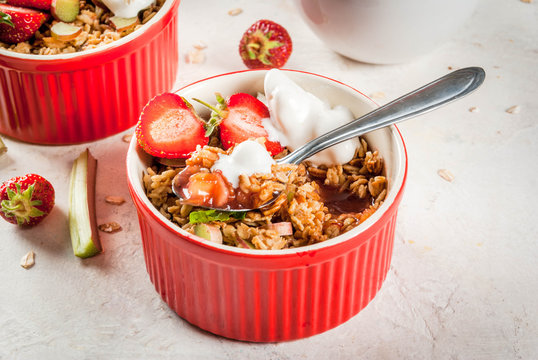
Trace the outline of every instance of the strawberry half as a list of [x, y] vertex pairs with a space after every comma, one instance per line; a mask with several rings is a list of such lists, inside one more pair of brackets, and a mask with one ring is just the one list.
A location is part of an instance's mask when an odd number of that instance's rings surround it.
[[207, 144], [209, 139], [205, 134], [204, 123], [194, 111], [191, 105], [185, 99], [174, 93], [164, 93], [155, 97], [146, 104], [142, 111], [140, 118], [135, 130], [137, 140], [142, 149], [151, 155], [162, 158], [185, 158], [196, 149], [197, 145], [203, 146]]
[[0, 41], [7, 43], [13, 44], [25, 41], [31, 38], [41, 26], [49, 17], [50, 15], [37, 10], [3, 4], [0, 3], [0, 13], [8, 15], [13, 26], [10, 23], [0, 22]]
[[244, 93], [238, 93], [230, 96], [226, 102], [219, 93], [217, 96], [218, 105], [214, 107], [198, 99], [194, 99], [213, 110], [209, 124], [219, 127], [220, 140], [224, 148], [227, 149], [248, 139], [265, 138], [265, 146], [268, 151], [273, 156], [281, 152], [283, 149], [280, 143], [276, 141], [269, 141], [267, 131], [262, 124], [262, 119], [270, 117], [268, 109], [266, 105], [251, 95]]
[[54, 189], [50, 183], [46, 179], [39, 175], [33, 174], [26, 174], [28, 175], [11, 178], [0, 186], [0, 215], [6, 220], [11, 223], [21, 225], [32, 226], [37, 224], [43, 220], [50, 212], [54, 206], [55, 200], [55, 194]]
[[50, 10], [52, 0], [6, 0], [6, 3], [10, 5], [24, 7], [28, 8], [32, 8], [46, 10]]
[[292, 41], [286, 29], [280, 25], [270, 20], [260, 20], [255, 23], [244, 33], [239, 45], [239, 53], [244, 63], [247, 67], [252, 69], [263, 68], [280, 68], [286, 63], [292, 52]]

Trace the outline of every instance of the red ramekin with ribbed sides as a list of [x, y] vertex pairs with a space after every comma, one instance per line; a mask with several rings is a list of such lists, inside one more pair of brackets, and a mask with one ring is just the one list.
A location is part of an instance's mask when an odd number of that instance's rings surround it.
[[[147, 270], [157, 291], [169, 306], [187, 321], [210, 332], [230, 338], [258, 342], [283, 341], [307, 337], [334, 328], [354, 316], [374, 298], [386, 277], [391, 261], [397, 212], [402, 197], [407, 171], [407, 156], [403, 140], [395, 125], [364, 135], [370, 146], [384, 157], [388, 189], [387, 197], [378, 210], [359, 226], [348, 232], [327, 241], [299, 248], [278, 250], [259, 250], [238, 248], [209, 242], [185, 231], [165, 218], [149, 201], [143, 187], [142, 174], [151, 163], [151, 157], [141, 150], [134, 138], [131, 142], [127, 157], [128, 182], [131, 195], [137, 209]], [[297, 71], [286, 70], [286, 74], [305, 89], [334, 105], [345, 105], [357, 116], [374, 109], [376, 104], [360, 92], [340, 82], [318, 75]], [[202, 80], [179, 90], [179, 94], [187, 98], [211, 99], [216, 91], [226, 97], [236, 92], [263, 93], [264, 69], [226, 74]]]
[[134, 125], [143, 106], [154, 96], [168, 90], [173, 86], [177, 72], [178, 58], [177, 31], [177, 13], [179, 0], [167, 0], [155, 16], [138, 30], [118, 40], [94, 49], [69, 54], [47, 55], [20, 54], [0, 48], [0, 133], [22, 141], [39, 144], [71, 144], [97, 140], [120, 132]]

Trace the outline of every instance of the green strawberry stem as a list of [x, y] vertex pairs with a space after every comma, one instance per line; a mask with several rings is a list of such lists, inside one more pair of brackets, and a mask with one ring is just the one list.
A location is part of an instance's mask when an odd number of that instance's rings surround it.
[[266, 65], [271, 65], [272, 63], [267, 57], [271, 55], [270, 50], [277, 48], [283, 45], [280, 41], [270, 40], [273, 34], [269, 32], [265, 35], [262, 30], [257, 29], [251, 36], [246, 46], [246, 49], [250, 60], [254, 60], [256, 59]]
[[22, 191], [20, 184], [16, 184], [16, 189], [15, 191], [8, 187], [7, 190], [8, 199], [1, 202], [0, 209], [5, 213], [7, 217], [15, 217], [19, 226], [29, 222], [31, 217], [38, 217], [44, 215], [44, 212], [35, 207], [43, 204], [40, 200], [32, 200], [32, 197], [34, 189], [34, 184], [30, 185], [26, 190]]
[[0, 24], [6, 24], [12, 27], [14, 27], [14, 25], [11, 19], [11, 16], [0, 11]]
[[195, 98], [192, 99], [213, 111], [209, 120], [205, 122], [205, 127], [206, 131], [205, 136], [209, 137], [219, 125], [223, 118], [227, 117], [227, 108], [225, 100], [220, 93], [215, 93], [218, 104], [217, 106], [210, 105], [210, 104], [202, 100]]

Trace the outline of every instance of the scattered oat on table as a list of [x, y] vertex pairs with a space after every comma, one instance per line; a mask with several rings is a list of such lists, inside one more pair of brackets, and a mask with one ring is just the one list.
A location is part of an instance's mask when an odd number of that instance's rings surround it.
[[202, 50], [207, 48], [207, 44], [206, 43], [202, 41], [199, 41], [193, 45], [194, 48], [200, 50]]
[[453, 181], [455, 177], [454, 176], [451, 172], [446, 169], [439, 169], [438, 171], [438, 175], [445, 180], [449, 182], [451, 182]]
[[0, 140], [0, 155], [1, 155], [7, 152], [8, 148], [7, 147], [4, 143], [1, 137]]
[[185, 62], [189, 64], [196, 64], [203, 63], [205, 60], [205, 54], [202, 49], [200, 49], [195, 47], [187, 53], [185, 57]]
[[506, 110], [507, 113], [514, 114], [518, 114], [520, 111], [520, 106], [516, 105], [512, 106], [507, 109]]
[[520, 0], [521, 2], [526, 3], [531, 3], [534, 1], [532, 0]]
[[35, 253], [32, 251], [30, 251], [22, 257], [21, 262], [20, 264], [22, 268], [28, 269], [34, 266], [35, 262]]
[[470, 109], [469, 107], [469, 112], [475, 113], [479, 112], [479, 108], [475, 107], [471, 107]]
[[370, 95], [370, 98], [375, 99], [381, 99], [385, 98], [385, 93], [381, 91], [377, 91], [379, 92], [375, 92]]
[[120, 225], [118, 223], [114, 222], [110, 222], [108, 223], [102, 224], [98, 226], [98, 229], [104, 232], [109, 233], [113, 233], [121, 230], [122, 229]]
[[228, 15], [232, 16], [236, 16], [242, 13], [244, 11], [240, 8], [236, 8], [228, 11]]
[[105, 202], [114, 205], [120, 205], [124, 203], [125, 201], [125, 199], [123, 197], [119, 196], [106, 196], [105, 198]]
[[122, 139], [123, 142], [130, 143], [131, 139], [133, 135], [134, 134], [127, 134], [123, 136]]
[[452, 66], [448, 66], [448, 70], [453, 70], [453, 67]]

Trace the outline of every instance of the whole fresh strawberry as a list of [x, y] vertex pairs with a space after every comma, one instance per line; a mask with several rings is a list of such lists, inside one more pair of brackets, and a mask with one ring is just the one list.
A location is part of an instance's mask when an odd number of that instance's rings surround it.
[[286, 29], [280, 25], [270, 20], [260, 20], [255, 23], [244, 33], [239, 45], [239, 53], [244, 63], [247, 67], [252, 69], [263, 68], [281, 68], [286, 63], [292, 52], [292, 41]]
[[151, 155], [162, 158], [185, 158], [196, 149], [197, 145], [203, 146], [207, 144], [209, 139], [206, 135], [205, 122], [201, 120], [192, 107], [185, 99], [174, 93], [163, 93], [155, 97], [146, 104], [141, 113], [135, 132], [138, 143], [142, 149]]
[[265, 147], [273, 156], [284, 150], [278, 141], [270, 141], [267, 130], [263, 126], [262, 120], [270, 117], [269, 111], [266, 105], [256, 98], [249, 94], [245, 93], [237, 93], [231, 96], [226, 101], [220, 94], [216, 94], [218, 105], [214, 106], [208, 104], [198, 99], [193, 99], [212, 109], [211, 119], [208, 122], [208, 128], [214, 127], [218, 127], [221, 142], [224, 148], [227, 149], [249, 139], [265, 138]]
[[46, 10], [50, 10], [52, 0], [6, 0], [6, 3], [10, 5], [23, 7], [28, 8], [32, 8]]
[[50, 212], [54, 206], [55, 200], [55, 194], [53, 186], [46, 179], [39, 175], [33, 174], [26, 175], [12, 178], [5, 182], [0, 187], [0, 214], [4, 219], [13, 224], [30, 226], [35, 225], [42, 221]]
[[3, 19], [9, 17], [10, 23], [4, 21], [0, 23], [0, 41], [7, 43], [13, 44], [25, 41], [31, 38], [41, 26], [49, 17], [50, 15], [37, 10], [3, 4], [0, 3], [0, 14], [5, 14], [1, 16]]

